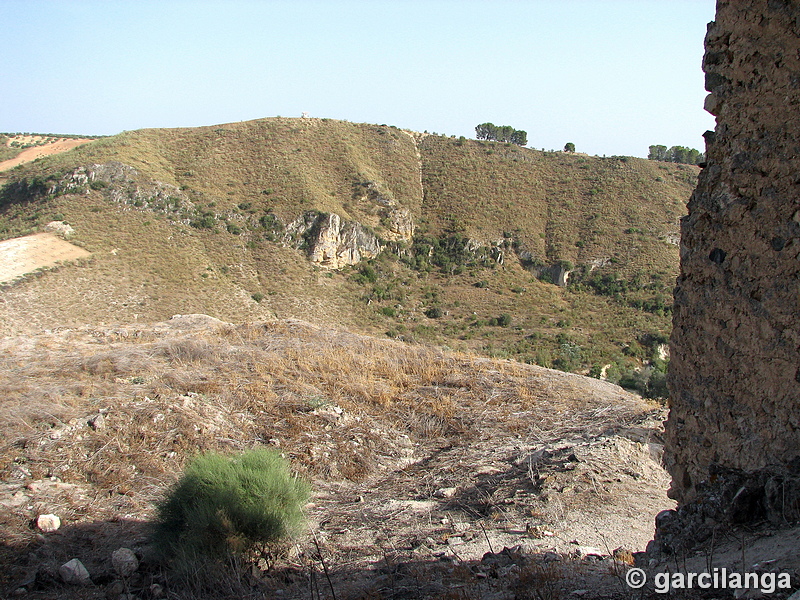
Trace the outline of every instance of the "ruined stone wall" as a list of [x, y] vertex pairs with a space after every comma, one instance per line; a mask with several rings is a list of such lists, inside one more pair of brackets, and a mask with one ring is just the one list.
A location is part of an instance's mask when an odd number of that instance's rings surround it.
[[718, 0], [716, 21], [709, 24], [703, 65], [706, 75], [706, 109], [717, 117], [716, 132], [706, 132], [707, 162], [682, 224], [681, 273], [676, 286], [669, 383], [673, 404], [667, 424], [666, 465], [674, 479], [670, 494], [682, 504], [704, 505], [711, 514], [742, 520], [767, 516], [774, 520], [800, 520], [800, 370], [800, 4], [795, 0]]

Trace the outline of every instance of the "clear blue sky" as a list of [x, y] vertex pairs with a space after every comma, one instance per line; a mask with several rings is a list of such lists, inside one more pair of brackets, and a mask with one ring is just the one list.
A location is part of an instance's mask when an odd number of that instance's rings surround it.
[[531, 148], [561, 149], [567, 141], [589, 154], [646, 156], [649, 144], [682, 145], [703, 149], [702, 132], [715, 126], [713, 118], [702, 110], [704, 95], [701, 63], [706, 23], [714, 18], [715, 0], [361, 0], [292, 1], [0, 0], [3, 41], [0, 56], [0, 132], [108, 134], [146, 127], [173, 127], [207, 125], [279, 115], [325, 117], [473, 137], [475, 125], [487, 121], [526, 130]]

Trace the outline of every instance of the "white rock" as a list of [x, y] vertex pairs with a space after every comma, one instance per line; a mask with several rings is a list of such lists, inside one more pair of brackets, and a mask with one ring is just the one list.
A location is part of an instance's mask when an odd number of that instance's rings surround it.
[[451, 498], [456, 495], [457, 487], [448, 487], [446, 488], [440, 488], [434, 493], [434, 497], [441, 498]]
[[122, 577], [128, 577], [134, 573], [139, 568], [139, 562], [134, 552], [127, 548], [120, 548], [112, 553], [112, 565], [115, 571]]
[[59, 569], [59, 574], [65, 583], [79, 585], [85, 585], [91, 583], [90, 575], [88, 571], [79, 559], [75, 558], [62, 565]]
[[39, 530], [47, 533], [56, 531], [60, 528], [61, 522], [60, 518], [56, 515], [52, 514], [44, 514], [37, 517], [36, 525]]
[[597, 548], [586, 546], [578, 546], [577, 551], [581, 558], [588, 556], [593, 556], [602, 557], [608, 554]]
[[51, 221], [44, 226], [46, 231], [60, 235], [65, 238], [67, 238], [74, 234], [74, 229], [68, 224], [62, 221]]

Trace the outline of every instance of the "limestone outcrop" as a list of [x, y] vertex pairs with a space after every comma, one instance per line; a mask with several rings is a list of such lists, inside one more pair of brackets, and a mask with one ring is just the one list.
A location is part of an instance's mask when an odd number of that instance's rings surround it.
[[665, 463], [673, 478], [670, 495], [701, 523], [722, 520], [744, 521], [767, 518], [777, 523], [800, 519], [800, 329], [797, 318], [800, 307], [800, 4], [783, 0], [718, 0], [716, 21], [709, 24], [703, 65], [709, 94], [704, 107], [717, 117], [716, 131], [706, 133], [707, 161], [682, 223], [681, 270], [676, 289], [669, 382], [673, 404], [666, 427]]
[[322, 213], [310, 211], [297, 218], [286, 227], [286, 240], [297, 248], [306, 250], [309, 259], [313, 264], [332, 269], [339, 269], [345, 266], [356, 264], [362, 260], [377, 256], [383, 248], [376, 235], [357, 222], [345, 221], [336, 213]]

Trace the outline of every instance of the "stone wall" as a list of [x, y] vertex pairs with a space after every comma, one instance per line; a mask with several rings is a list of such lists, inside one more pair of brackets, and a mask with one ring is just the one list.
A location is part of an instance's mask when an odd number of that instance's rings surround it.
[[705, 512], [705, 519], [751, 520], [765, 517], [782, 522], [800, 519], [800, 3], [786, 0], [718, 0], [716, 21], [709, 24], [703, 65], [706, 75], [706, 109], [717, 117], [716, 131], [706, 133], [707, 162], [682, 224], [681, 273], [677, 283], [669, 381], [673, 401], [667, 425], [666, 465], [674, 479], [670, 493], [682, 506]]

